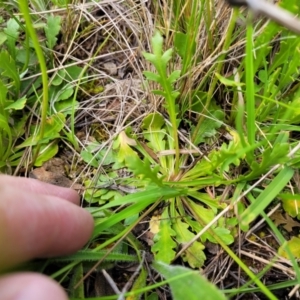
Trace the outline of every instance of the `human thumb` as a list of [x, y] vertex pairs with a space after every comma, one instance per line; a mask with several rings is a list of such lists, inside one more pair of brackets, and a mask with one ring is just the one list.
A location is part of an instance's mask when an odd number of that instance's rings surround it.
[[40, 274], [30, 273], [17, 273], [15, 274], [11, 274], [0, 277], [0, 299], [3, 300], [54, 300], [67, 300], [68, 298], [64, 290], [53, 280], [45, 276]]

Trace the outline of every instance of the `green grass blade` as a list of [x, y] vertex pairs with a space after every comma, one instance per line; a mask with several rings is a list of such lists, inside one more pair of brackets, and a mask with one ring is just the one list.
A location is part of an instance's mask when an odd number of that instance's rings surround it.
[[241, 216], [241, 222], [242, 226], [247, 226], [258, 217], [259, 214], [264, 211], [264, 210], [286, 185], [292, 177], [294, 173], [293, 169], [289, 167], [284, 167], [279, 173], [272, 181], [269, 185], [256, 199], [256, 201], [251, 204], [244, 212]]
[[121, 205], [131, 204], [132, 203], [144, 202], [151, 203], [158, 199], [158, 198], [162, 197], [162, 199], [172, 198], [176, 196], [183, 195], [186, 193], [183, 189], [177, 189], [169, 187], [158, 187], [154, 188], [148, 189], [147, 190], [139, 192], [137, 192], [133, 194], [129, 194], [123, 197], [119, 198], [116, 199], [103, 206], [102, 205], [102, 210]]
[[99, 234], [106, 229], [127, 218], [131, 216], [139, 213], [145, 209], [149, 205], [160, 199], [160, 201], [164, 199], [172, 198], [183, 194], [183, 192], [172, 188], [168, 188], [164, 187], [165, 188], [159, 188], [148, 191], [143, 192], [132, 195], [128, 195], [124, 197], [117, 199], [106, 205], [102, 207], [104, 209], [118, 205], [123, 205], [129, 203], [133, 203], [132, 205], [126, 208], [118, 213], [114, 214], [102, 222], [96, 225], [94, 231], [94, 236]]
[[105, 260], [108, 261], [138, 262], [138, 257], [133, 255], [129, 255], [124, 253], [114, 252], [110, 252], [108, 255], [107, 252], [109, 250], [100, 250], [96, 252], [89, 250], [83, 250], [71, 255], [61, 257], [53, 258], [52, 261], [62, 262], [83, 261], [98, 261], [102, 259], [105, 255]]
[[[248, 142], [251, 146], [255, 144], [255, 113], [254, 80], [253, 56], [253, 27], [251, 21], [247, 27], [246, 57], [246, 63], [245, 67], [246, 71], [246, 101], [247, 123], [247, 132]], [[247, 155], [248, 160], [251, 161], [253, 160], [253, 151], [251, 155], [250, 151]]]

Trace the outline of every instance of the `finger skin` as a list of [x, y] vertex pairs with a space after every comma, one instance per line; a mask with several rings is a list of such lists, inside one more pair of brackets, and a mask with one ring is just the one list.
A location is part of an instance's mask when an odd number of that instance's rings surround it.
[[67, 296], [63, 289], [53, 280], [43, 275], [31, 273], [19, 273], [17, 274], [7, 275], [0, 278], [0, 299], [3, 300], [68, 300]]
[[71, 202], [75, 204], [79, 204], [79, 196], [76, 191], [68, 188], [62, 187], [57, 186], [42, 182], [36, 179], [19, 177], [14, 177], [6, 175], [0, 175], [0, 186], [4, 185], [11, 186], [20, 190], [24, 192], [33, 192], [33, 193], [46, 195], [55, 196], [59, 198], [64, 199]]
[[82, 247], [88, 240], [92, 233], [93, 227], [93, 220], [90, 214], [83, 209], [72, 203], [72, 192], [69, 196], [69, 201], [56, 197], [51, 194], [67, 195], [69, 192], [61, 192], [59, 188], [50, 186], [48, 195], [41, 194], [45, 186], [37, 184], [35, 187], [38, 192], [34, 192], [33, 185], [28, 184], [26, 189], [24, 182], [18, 181], [19, 185], [12, 186], [10, 179], [2, 181], [0, 176], [0, 269], [4, 270], [8, 268], [31, 259], [39, 257], [50, 257], [60, 255], [65, 255], [74, 252]]

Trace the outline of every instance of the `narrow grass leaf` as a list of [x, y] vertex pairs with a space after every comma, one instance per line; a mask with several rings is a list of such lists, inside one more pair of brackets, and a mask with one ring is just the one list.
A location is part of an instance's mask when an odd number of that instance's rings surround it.
[[223, 76], [218, 73], [215, 73], [216, 77], [218, 78], [220, 82], [226, 86], [235, 87], [240, 87], [245, 85], [244, 83], [233, 81], [235, 80], [231, 80]]
[[178, 190], [174, 188], [166, 187], [157, 187], [153, 188], [149, 188], [144, 191], [135, 193], [136, 194], [130, 194], [118, 199], [116, 199], [112, 201], [101, 207], [103, 209], [102, 210], [113, 207], [121, 205], [123, 205], [140, 202], [146, 202], [150, 201], [150, 203], [154, 202], [158, 198], [162, 197], [162, 199], [172, 198], [173, 197], [185, 194], [184, 190]]
[[[138, 214], [142, 211], [149, 205], [160, 199], [160, 201], [167, 198], [172, 198], [181, 194], [183, 192], [170, 188], [162, 189], [155, 189], [152, 193], [148, 191], [140, 193], [134, 195], [130, 195], [117, 199], [113, 200], [113, 205], [108, 204], [102, 207], [107, 208], [112, 206], [121, 205], [132, 202], [137, 202], [119, 212], [111, 216], [102, 222], [96, 225], [94, 231], [94, 236], [96, 236], [108, 228], [127, 218], [136, 214]], [[125, 200], [123, 203], [122, 199]], [[140, 194], [137, 196], [135, 195]]]
[[141, 202], [135, 203], [121, 211], [121, 212], [117, 213], [100, 223], [95, 226], [93, 236], [97, 236], [98, 235], [112, 226], [125, 219], [139, 213], [145, 209], [150, 204], [155, 201], [155, 200], [151, 198]]
[[138, 257], [136, 256], [118, 252], [110, 252], [108, 255], [107, 252], [109, 250], [97, 250], [97, 252], [96, 252], [92, 250], [81, 250], [74, 254], [70, 255], [51, 259], [53, 261], [60, 262], [87, 261], [91, 262], [95, 262], [100, 260], [104, 257], [105, 257], [105, 261], [114, 261], [133, 262], [138, 262]]
[[[247, 32], [246, 55], [246, 100], [247, 122], [247, 135], [248, 141], [251, 146], [255, 144], [255, 110], [254, 87], [254, 80], [253, 53], [253, 28], [250, 23], [247, 28]], [[251, 162], [253, 154], [249, 153], [248, 152], [247, 157]]]
[[7, 104], [7, 94], [8, 90], [7, 88], [1, 80], [0, 81], [0, 114], [4, 113], [4, 110]]
[[[84, 290], [84, 281], [82, 280], [83, 276], [83, 267], [81, 263], [79, 264], [73, 268], [73, 270], [69, 286], [69, 293], [70, 297], [72, 297], [80, 299], [85, 299]], [[74, 286], [76, 286], [78, 282], [80, 282], [79, 286], [75, 289]]]
[[247, 226], [258, 217], [259, 214], [265, 210], [265, 209], [274, 199], [286, 185], [292, 177], [294, 173], [293, 169], [288, 167], [284, 167], [268, 186], [245, 211], [241, 214], [241, 222], [242, 226]]
[[147, 278], [147, 272], [145, 268], [142, 268], [139, 275], [138, 276], [135, 281], [133, 285], [132, 284], [131, 292], [133, 292], [133, 295], [128, 296], [126, 299], [127, 300], [140, 300], [141, 298], [140, 294], [139, 293], [135, 293], [135, 291], [137, 291], [141, 289], [146, 286]]
[[[277, 227], [265, 213], [262, 213], [262, 217], [263, 217], [270, 228], [273, 232], [276, 237], [276, 238], [280, 243], [282, 245], [286, 244], [286, 242], [285, 238]], [[300, 269], [297, 261], [293, 255], [290, 248], [288, 247], [284, 247], [285, 250], [288, 255], [290, 261], [293, 267], [293, 269], [295, 272], [297, 280], [297, 284], [300, 284]]]
[[0, 148], [1, 160], [4, 161], [6, 160], [11, 153], [12, 141], [12, 134], [9, 124], [8, 126], [8, 121], [4, 115], [0, 114], [0, 130], [1, 128], [0, 135]]

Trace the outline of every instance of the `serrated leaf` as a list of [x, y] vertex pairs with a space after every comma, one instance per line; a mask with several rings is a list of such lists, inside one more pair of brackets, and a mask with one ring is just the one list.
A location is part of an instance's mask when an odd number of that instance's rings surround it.
[[209, 155], [209, 160], [204, 159], [197, 162], [195, 166], [185, 174], [185, 178], [200, 178], [204, 176], [208, 176], [212, 174], [212, 173], [216, 168], [217, 166], [215, 165], [217, 164], [211, 163], [217, 159], [217, 155], [218, 155], [216, 150], [212, 150]]
[[254, 160], [250, 166], [252, 171], [244, 178], [249, 179], [255, 178], [259, 176], [272, 166], [277, 164], [286, 162], [288, 159], [288, 155], [290, 147], [290, 143], [278, 143], [280, 144], [274, 143], [273, 148], [269, 148], [265, 150], [262, 154], [260, 161], [262, 162], [258, 163]]
[[[183, 260], [188, 262], [191, 267], [194, 268], [198, 268], [202, 267], [206, 258], [206, 257], [203, 251], [205, 247], [204, 246], [204, 245], [197, 241], [195, 241], [186, 251], [182, 256]], [[183, 222], [178, 218], [177, 217], [174, 223], [173, 228], [176, 233], [176, 241], [184, 245], [192, 240], [195, 236], [189, 229], [188, 230], [189, 226], [188, 224]], [[178, 217], [180, 216], [175, 216]]]
[[160, 186], [164, 185], [163, 184], [162, 181], [162, 177], [158, 177], [160, 176], [158, 175], [160, 166], [159, 165], [153, 166], [151, 166], [149, 160], [144, 158], [144, 160], [141, 160], [137, 155], [135, 156], [130, 156], [126, 157], [125, 162], [126, 165], [136, 176], [141, 175], [142, 178], [147, 178], [151, 180], [151, 182], [152, 182]]
[[181, 72], [181, 70], [176, 70], [172, 72], [168, 78], [168, 80], [171, 84], [175, 82], [180, 76]]
[[[159, 82], [162, 87], [162, 91], [156, 90], [152, 92], [155, 94], [161, 95], [165, 98], [166, 102], [165, 106], [168, 108], [171, 120], [172, 120], [173, 126], [177, 128], [176, 123], [175, 125], [176, 119], [176, 115], [178, 112], [178, 108], [176, 108], [175, 100], [178, 96], [180, 92], [174, 91], [172, 83], [178, 75], [178, 71], [173, 72], [168, 79], [167, 72], [167, 65], [168, 61], [172, 58], [172, 49], [169, 49], [162, 53], [163, 45], [163, 39], [158, 30], [152, 38], [152, 49], [154, 54], [152, 55], [148, 53], [144, 53], [145, 58], [151, 62], [155, 67], [160, 77]], [[158, 76], [154, 79], [158, 81]]]
[[57, 35], [59, 34], [61, 26], [60, 25], [61, 21], [61, 17], [57, 16], [54, 16], [50, 15], [47, 19], [47, 23], [44, 29], [47, 40], [47, 45], [49, 49], [53, 49], [56, 44], [57, 40]]
[[151, 166], [149, 160], [145, 158], [142, 160], [138, 157], [137, 153], [129, 147], [129, 142], [137, 143], [134, 140], [129, 138], [124, 131], [120, 133], [118, 138], [119, 142], [119, 146], [118, 159], [125, 162], [126, 166], [136, 175], [140, 175], [143, 178], [147, 178], [157, 185], [162, 186], [162, 177], [159, 177], [158, 173], [159, 171], [159, 166]]
[[208, 209], [197, 203], [188, 199], [187, 199], [189, 206], [193, 209], [194, 213], [198, 216], [198, 218], [202, 220], [205, 225], [212, 221], [215, 216], [215, 215], [212, 209]]
[[228, 171], [231, 164], [234, 164], [235, 166], [239, 166], [240, 162], [241, 159], [245, 157], [245, 153], [239, 136], [237, 132], [233, 131], [230, 131], [231, 135], [234, 138], [227, 144], [223, 143], [221, 147], [218, 151], [212, 151], [209, 155], [210, 164], [213, 165], [210, 167], [214, 169], [216, 168], [220, 168], [221, 172]]
[[13, 59], [6, 51], [2, 51], [0, 54], [0, 62], [1, 62], [0, 66], [0, 70], [2, 75], [7, 77], [13, 80], [14, 84], [18, 93], [19, 89], [20, 91], [20, 79], [18, 71], [16, 67], [15, 61]]
[[151, 43], [152, 41], [152, 47], [154, 55], [157, 57], [161, 56], [163, 44], [163, 38], [159, 32], [160, 31], [156, 31], [153, 37], [152, 38]]
[[174, 101], [180, 94], [180, 92], [176, 91], [172, 91], [171, 94]]
[[[213, 229], [214, 233], [215, 234], [227, 245], [229, 245], [233, 243], [234, 242], [234, 238], [231, 233], [230, 230], [227, 229], [222, 227], [218, 227]], [[212, 235], [209, 235], [208, 238], [211, 242], [216, 243], [218, 243]]]
[[156, 55], [151, 53], [143, 52], [143, 57], [144, 55], [145, 59], [154, 64], [156, 61]]
[[28, 116], [25, 112], [22, 117], [20, 117], [16, 120], [15, 118], [14, 123], [14, 125], [12, 129], [12, 130], [14, 137], [14, 138], [22, 136], [25, 133], [26, 129], [26, 125], [28, 117]]
[[155, 82], [159, 83], [161, 79], [161, 77], [159, 75], [149, 71], [144, 71], [143, 73], [149, 81], [150, 80], [155, 81]]
[[5, 110], [9, 110], [11, 109], [18, 110], [22, 110], [25, 106], [27, 100], [26, 96], [23, 97], [15, 101], [11, 104], [6, 107]]
[[157, 261], [161, 261], [165, 263], [170, 263], [175, 257], [176, 253], [174, 250], [175, 246], [176, 248], [176, 243], [173, 239], [172, 237], [176, 236], [176, 232], [172, 229], [172, 224], [169, 217], [168, 211], [169, 210], [165, 209], [162, 214], [159, 226], [159, 231], [154, 237], [154, 244], [151, 248], [151, 249], [154, 254], [155, 258]]
[[204, 118], [202, 125], [199, 129], [196, 136], [194, 143], [198, 145], [199, 144], [206, 141], [207, 139], [212, 137], [216, 135], [217, 134], [217, 130], [216, 129], [220, 128], [222, 126], [225, 115], [223, 111], [219, 109], [214, 109], [209, 117], [210, 118]]
[[163, 68], [166, 68], [167, 64], [170, 60], [172, 57], [173, 49], [171, 48], [167, 50], [166, 50], [161, 57], [161, 63]]
[[154, 262], [153, 267], [157, 271], [164, 277], [168, 280], [170, 280], [169, 283], [171, 290], [173, 300], [181, 300], [185, 299], [190, 300], [226, 300], [225, 296], [212, 284], [204, 277], [198, 272], [179, 266], [170, 266], [161, 262]]
[[6, 43], [10, 54], [15, 60], [16, 57], [16, 49], [17, 49], [15, 44], [18, 38], [19, 34], [19, 30], [20, 26], [18, 22], [13, 18], [12, 18], [7, 21], [7, 26], [4, 30], [5, 35], [6, 34], [7, 39]]
[[161, 96], [166, 97], [166, 95], [167, 95], [165, 91], [159, 90], [152, 90], [152, 93], [156, 95], [160, 95]]

